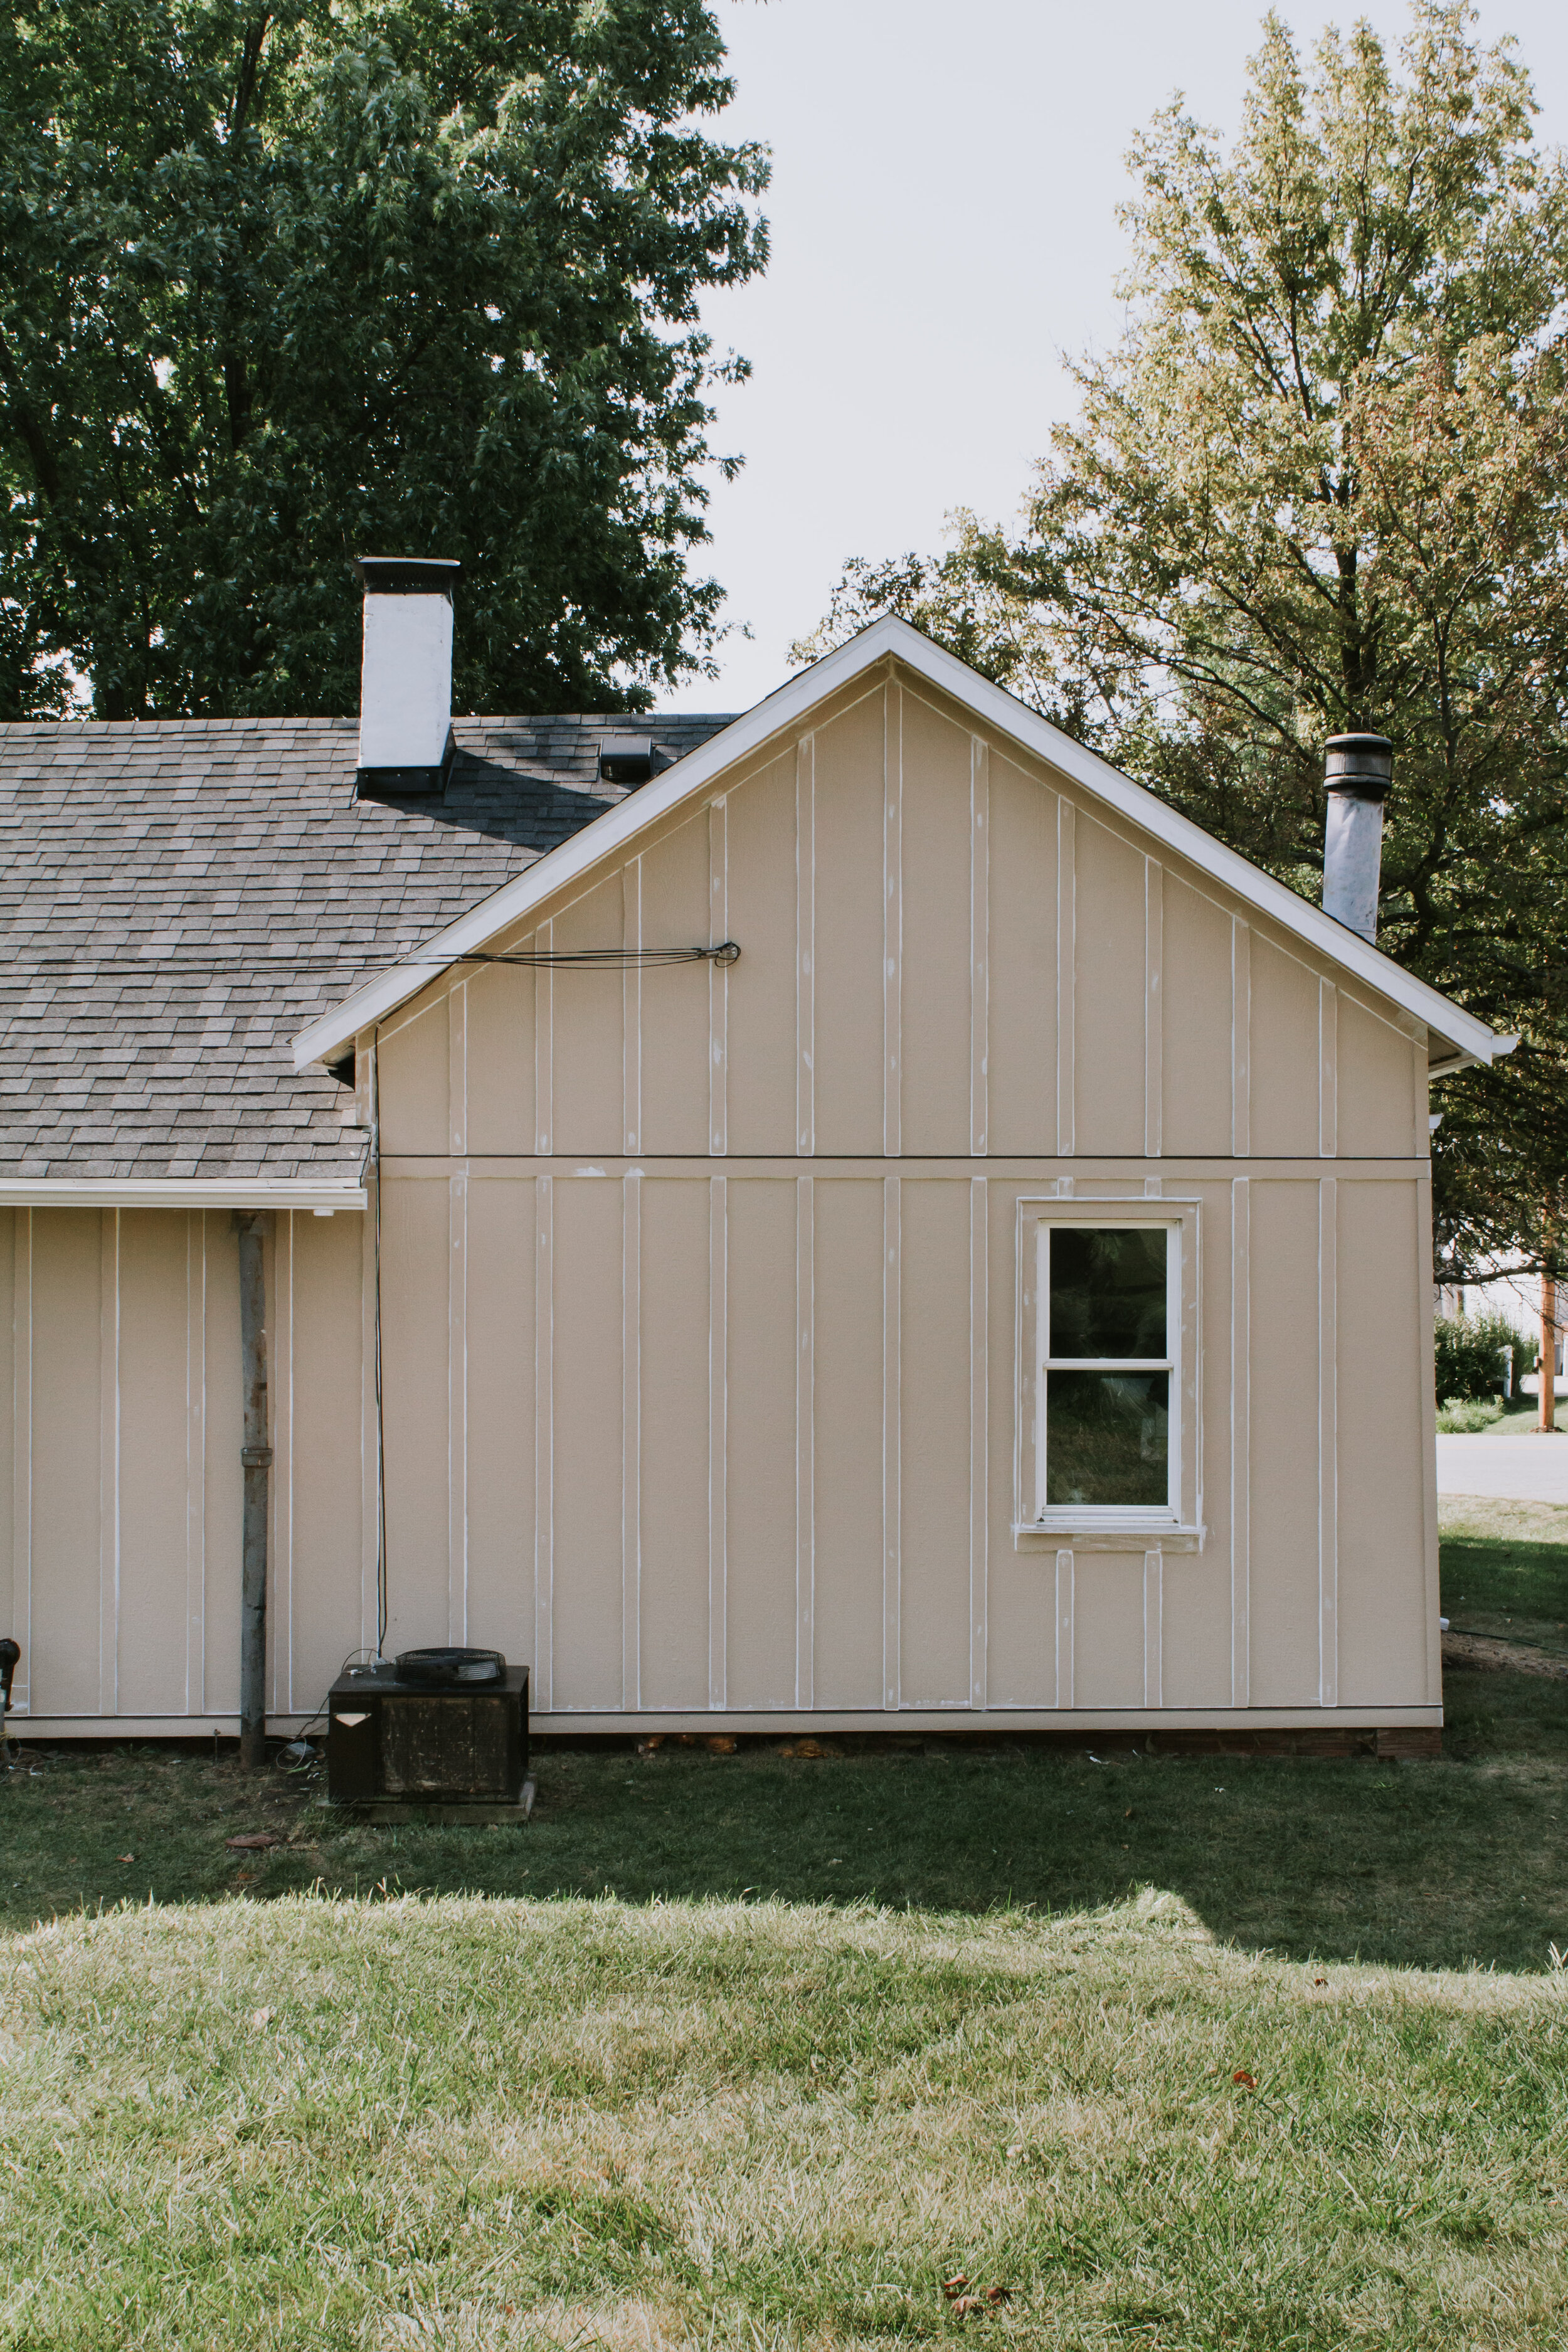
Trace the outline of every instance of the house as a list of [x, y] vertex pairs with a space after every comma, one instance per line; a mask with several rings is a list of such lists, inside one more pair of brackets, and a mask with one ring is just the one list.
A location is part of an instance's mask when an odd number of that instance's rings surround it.
[[[238, 1712], [244, 1490], [267, 1515], [268, 1719], [279, 1730], [310, 1720], [345, 1656], [447, 1640], [489, 1644], [532, 1668], [534, 1718], [545, 1730], [1116, 1727], [1429, 1736], [1441, 1720], [1431, 1353], [1428, 1080], [1508, 1043], [900, 623], [885, 619], [739, 719], [448, 720], [451, 587], [427, 566], [367, 573], [364, 711], [352, 720], [4, 728], [6, 961], [0, 1266], [10, 1311], [0, 1610], [23, 1646], [13, 1731], [63, 1734], [233, 1730]], [[244, 1461], [239, 1263], [247, 1234], [264, 1249], [268, 1425]], [[1365, 810], [1347, 873], [1365, 888]]]

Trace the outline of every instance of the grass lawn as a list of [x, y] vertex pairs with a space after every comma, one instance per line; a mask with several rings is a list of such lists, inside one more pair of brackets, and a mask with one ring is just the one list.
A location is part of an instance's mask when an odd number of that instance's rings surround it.
[[[811, 1760], [770, 1749], [543, 1754], [538, 1816], [523, 1829], [353, 1825], [322, 1811], [319, 1784], [167, 1750], [46, 1750], [1, 1781], [0, 2345], [7, 2352], [428, 2346], [835, 2347], [956, 2339], [1187, 2352], [1556, 2346], [1568, 2340], [1568, 1981], [1548, 1948], [1568, 1948], [1568, 1688], [1521, 1675], [1451, 1676], [1443, 1763], [1150, 1760], [921, 1749]], [[1568, 1512], [1480, 1504], [1454, 1512], [1445, 1565], [1447, 1613], [1552, 1631], [1568, 1614]], [[965, 2319], [943, 2300], [940, 2282], [958, 2271], [1012, 2297]], [[285, 1842], [258, 1854], [228, 1851], [225, 1836], [269, 1828]]]

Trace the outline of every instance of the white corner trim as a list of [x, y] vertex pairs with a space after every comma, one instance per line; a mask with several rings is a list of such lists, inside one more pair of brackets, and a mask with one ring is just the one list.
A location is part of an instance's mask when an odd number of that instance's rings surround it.
[[606, 812], [432, 938], [417, 954], [377, 976], [302, 1030], [292, 1043], [297, 1072], [326, 1059], [431, 982], [447, 963], [515, 926], [556, 892], [615, 856], [643, 833], [773, 738], [799, 725], [809, 711], [889, 656], [1098, 798], [1131, 823], [1428, 1027], [1456, 1050], [1436, 1066], [1452, 1068], [1470, 1060], [1488, 1065], [1512, 1045], [1272, 877], [899, 619], [884, 614], [844, 646], [804, 671], [647, 785]]
[[0, 1179], [0, 1205], [47, 1208], [88, 1207], [206, 1209], [273, 1207], [327, 1213], [364, 1210], [368, 1199], [363, 1186], [353, 1180], [208, 1178], [89, 1179]]

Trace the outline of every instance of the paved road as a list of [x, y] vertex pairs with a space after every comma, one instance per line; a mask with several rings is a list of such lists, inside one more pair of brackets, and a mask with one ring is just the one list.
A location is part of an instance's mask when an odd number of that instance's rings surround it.
[[1479, 1496], [1568, 1504], [1568, 1432], [1549, 1435], [1438, 1434], [1436, 1441], [1437, 1487], [1440, 1494]]

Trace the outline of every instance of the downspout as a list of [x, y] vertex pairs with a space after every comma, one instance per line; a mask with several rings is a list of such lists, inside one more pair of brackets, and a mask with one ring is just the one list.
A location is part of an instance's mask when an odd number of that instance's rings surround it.
[[266, 1623], [269, 1471], [273, 1457], [268, 1436], [268, 1415], [264, 1255], [265, 1236], [271, 1221], [267, 1212], [235, 1212], [234, 1225], [238, 1236], [243, 1419], [243, 1496], [240, 1683], [240, 1759], [243, 1769], [262, 1768], [266, 1753]]

